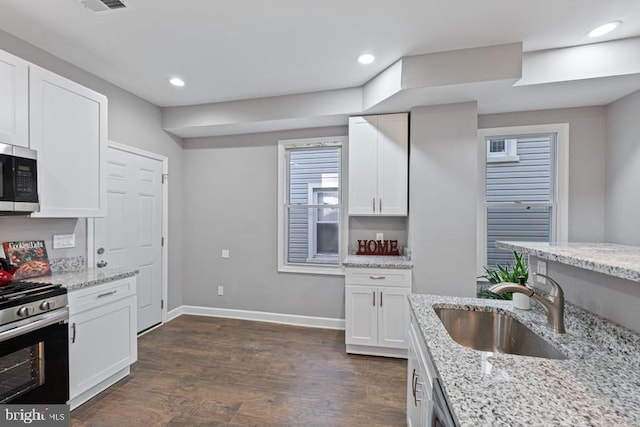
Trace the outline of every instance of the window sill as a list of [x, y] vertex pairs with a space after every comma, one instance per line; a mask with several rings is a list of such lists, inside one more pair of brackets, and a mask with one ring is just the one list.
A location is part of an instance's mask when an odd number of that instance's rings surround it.
[[518, 155], [515, 155], [511, 156], [488, 156], [487, 159], [487, 163], [511, 162], [520, 162], [519, 157]]
[[279, 266], [278, 272], [283, 273], [311, 274], [318, 275], [325, 275], [344, 276], [344, 269], [341, 267], [330, 266], [332, 267], [313, 266], [291, 265], [287, 265], [283, 266]]

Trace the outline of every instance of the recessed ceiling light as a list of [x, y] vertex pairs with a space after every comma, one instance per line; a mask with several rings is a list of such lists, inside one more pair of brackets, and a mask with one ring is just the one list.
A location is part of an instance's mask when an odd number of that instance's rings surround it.
[[375, 56], [367, 53], [368, 54], [363, 54], [358, 57], [358, 62], [362, 64], [367, 65], [373, 63], [375, 60]]
[[590, 31], [589, 34], [590, 37], [598, 37], [606, 34], [612, 31], [619, 26], [623, 22], [619, 21], [614, 21], [607, 23], [597, 27]]
[[185, 86], [185, 82], [181, 78], [175, 77], [174, 77], [169, 80], [169, 82], [170, 84], [177, 87], [181, 87]]

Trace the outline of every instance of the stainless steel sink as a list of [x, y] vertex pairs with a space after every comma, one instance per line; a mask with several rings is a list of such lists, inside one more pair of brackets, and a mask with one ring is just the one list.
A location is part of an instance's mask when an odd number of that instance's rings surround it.
[[566, 356], [544, 340], [508, 313], [495, 311], [473, 311], [461, 309], [434, 307], [436, 313], [442, 322], [445, 328], [453, 340], [466, 347], [477, 350], [554, 359], [566, 359]]

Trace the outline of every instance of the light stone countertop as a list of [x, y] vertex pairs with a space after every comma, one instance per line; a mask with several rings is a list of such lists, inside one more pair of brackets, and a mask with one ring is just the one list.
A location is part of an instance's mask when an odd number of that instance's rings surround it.
[[87, 269], [59, 272], [55, 272], [50, 275], [27, 279], [31, 282], [43, 283], [60, 284], [67, 288], [70, 291], [129, 277], [139, 274], [139, 270], [134, 268], [90, 268]]
[[581, 243], [577, 242], [561, 243], [498, 241], [496, 247], [502, 249], [521, 252], [541, 258], [623, 279], [640, 282], [640, 247], [602, 243]]
[[377, 268], [400, 269], [409, 269], [413, 268], [413, 262], [404, 256], [380, 256], [358, 255], [348, 255], [343, 261], [343, 266], [347, 268]]
[[[450, 407], [460, 426], [640, 426], [640, 335], [569, 304], [565, 308], [567, 334], [556, 334], [546, 329], [546, 316], [537, 303], [532, 301], [532, 311], [513, 310], [511, 301], [449, 297], [413, 293], [409, 298], [410, 305], [417, 318], [419, 329], [432, 358]], [[565, 361], [478, 351], [461, 346], [451, 338], [433, 309], [433, 304], [445, 307], [463, 307], [470, 310], [490, 310], [495, 308], [512, 312], [516, 318], [567, 356]]]

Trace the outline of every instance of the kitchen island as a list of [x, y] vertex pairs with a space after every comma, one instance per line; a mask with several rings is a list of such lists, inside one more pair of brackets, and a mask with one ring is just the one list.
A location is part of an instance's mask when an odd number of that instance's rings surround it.
[[[534, 301], [530, 311], [515, 310], [509, 301], [413, 294], [409, 298], [412, 315], [418, 326], [419, 336], [424, 342], [454, 418], [459, 426], [529, 426], [533, 425], [576, 426], [640, 426], [640, 358], [640, 335], [570, 304], [566, 304], [565, 315], [566, 334], [556, 334], [546, 329], [546, 315]], [[468, 310], [496, 310], [509, 312], [521, 322], [568, 357], [560, 360], [479, 351], [464, 347], [452, 339], [434, 310], [433, 306], [452, 307]]]

